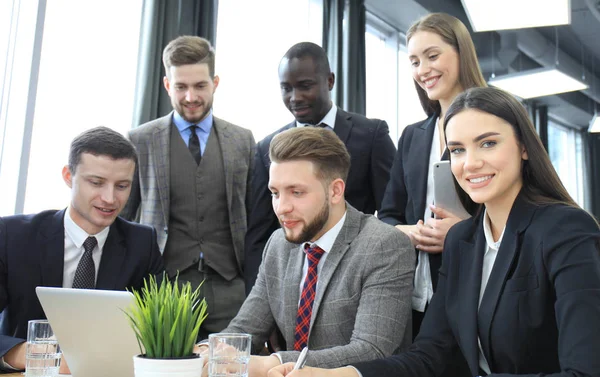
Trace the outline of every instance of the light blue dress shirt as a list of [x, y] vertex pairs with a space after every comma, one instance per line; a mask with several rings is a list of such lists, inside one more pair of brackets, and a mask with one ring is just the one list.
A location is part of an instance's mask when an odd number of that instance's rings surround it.
[[[196, 129], [196, 133], [199, 139], [201, 152], [203, 156], [207, 142], [207, 141], [211, 131], [213, 123], [213, 119], [212, 108], [207, 116], [203, 120], [197, 124], [198, 128]], [[180, 114], [176, 111], [174, 111], [173, 120], [174, 125], [176, 126], [183, 140], [188, 147], [189, 140], [191, 133], [190, 125], [194, 125], [193, 124], [183, 119]]]

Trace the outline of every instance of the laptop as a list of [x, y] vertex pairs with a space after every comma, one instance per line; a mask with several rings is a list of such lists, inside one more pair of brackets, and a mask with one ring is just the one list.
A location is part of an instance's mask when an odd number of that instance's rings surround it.
[[124, 311], [134, 302], [134, 297], [130, 292], [122, 291], [94, 290], [46, 287], [37, 287], [36, 292], [46, 315], [53, 329], [73, 377], [134, 377], [133, 356], [140, 354], [138, 343], [133, 330]]

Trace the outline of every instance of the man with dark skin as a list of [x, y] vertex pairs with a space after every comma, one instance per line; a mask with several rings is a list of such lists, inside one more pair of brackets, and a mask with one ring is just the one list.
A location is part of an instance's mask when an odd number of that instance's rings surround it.
[[346, 112], [332, 103], [330, 93], [335, 83], [335, 74], [331, 72], [326, 52], [319, 46], [313, 43], [302, 42], [293, 46], [286, 52], [279, 65], [280, 85], [283, 103], [294, 116], [294, 121], [266, 137], [257, 144], [252, 189], [252, 201], [248, 229], [245, 241], [245, 265], [244, 274], [247, 294], [251, 290], [257, 276], [265, 244], [273, 232], [279, 228], [279, 223], [272, 209], [271, 202], [271, 194], [268, 188], [270, 159], [268, 151], [272, 138], [284, 130], [295, 127], [313, 126], [326, 127], [333, 130], [346, 146], [351, 156], [351, 165], [346, 188], [346, 199], [354, 207], [364, 213], [373, 213], [380, 208], [395, 153], [395, 147], [389, 136], [389, 128], [385, 121], [377, 119], [370, 119], [358, 114]]

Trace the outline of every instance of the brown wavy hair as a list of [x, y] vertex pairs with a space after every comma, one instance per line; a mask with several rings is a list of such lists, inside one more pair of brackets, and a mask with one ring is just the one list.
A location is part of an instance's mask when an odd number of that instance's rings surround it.
[[[416, 21], [408, 30], [406, 38], [407, 44], [414, 35], [420, 31], [425, 31], [434, 33], [440, 36], [445, 42], [453, 47], [459, 56], [459, 80], [461, 85], [464, 90], [474, 87], [487, 87], [486, 82], [481, 72], [474, 45], [469, 32], [464, 24], [458, 19], [450, 15], [443, 13], [431, 13]], [[426, 93], [415, 80], [414, 84], [418, 94], [423, 109], [428, 116], [441, 113], [441, 109], [439, 101], [429, 99]]]

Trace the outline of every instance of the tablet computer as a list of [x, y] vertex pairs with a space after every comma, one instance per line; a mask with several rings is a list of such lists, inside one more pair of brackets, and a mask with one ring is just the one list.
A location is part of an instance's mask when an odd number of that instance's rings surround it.
[[445, 160], [443, 161], [437, 162], [432, 165], [433, 170], [434, 190], [434, 203], [436, 207], [442, 208], [452, 213], [463, 220], [471, 217], [469, 213], [464, 208], [458, 196], [454, 182], [454, 177], [451, 171], [450, 165], [450, 161]]

